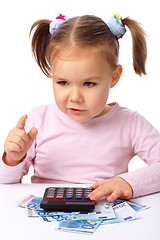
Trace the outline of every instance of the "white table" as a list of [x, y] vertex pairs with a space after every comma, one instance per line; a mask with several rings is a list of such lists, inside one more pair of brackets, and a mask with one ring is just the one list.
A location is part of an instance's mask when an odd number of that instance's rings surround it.
[[[135, 202], [142, 204], [148, 205], [152, 208], [140, 212], [141, 219], [129, 222], [113, 224], [106, 225], [102, 225], [91, 235], [75, 233], [61, 232], [54, 230], [54, 227], [52, 223], [47, 223], [42, 221], [38, 218], [28, 218], [25, 214], [24, 209], [17, 206], [17, 203], [27, 195], [32, 194], [42, 197], [46, 187], [53, 186], [53, 184], [10, 184], [6, 185], [0, 183], [0, 238], [2, 240], [9, 240], [13, 239], [18, 240], [34, 240], [46, 240], [55, 239], [62, 240], [60, 239], [69, 240], [79, 240], [94, 239], [98, 240], [102, 239], [121, 240], [152, 240], [160, 240], [160, 193], [152, 194], [147, 196], [134, 199]], [[62, 185], [65, 186], [78, 186], [76, 185]], [[57, 183], [55, 186], [59, 186]], [[85, 186], [83, 185], [77, 185], [80, 186]]]

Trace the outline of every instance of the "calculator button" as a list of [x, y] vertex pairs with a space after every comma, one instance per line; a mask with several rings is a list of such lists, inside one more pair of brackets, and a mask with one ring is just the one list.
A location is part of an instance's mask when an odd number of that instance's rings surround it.
[[73, 198], [72, 194], [70, 197], [69, 195], [65, 197], [67, 198], [65, 199], [72, 199]]
[[66, 191], [66, 194], [73, 194], [73, 191]]
[[51, 190], [49, 190], [48, 193], [49, 196], [51, 194], [54, 195], [55, 191]]
[[54, 197], [54, 195], [47, 195], [47, 199], [53, 199]]
[[50, 196], [54, 196], [56, 194], [52, 193], [49, 193], [49, 191], [47, 195]]
[[82, 199], [82, 196], [75, 196], [75, 199]]
[[78, 188], [77, 187], [76, 192], [83, 192], [83, 189], [82, 188]]
[[47, 191], [52, 192], [52, 191], [55, 192], [55, 189], [50, 189]]
[[89, 199], [89, 197], [87, 196], [85, 196], [84, 199]]
[[62, 195], [58, 195], [57, 194], [56, 199], [63, 199], [65, 197]]
[[55, 196], [64, 196], [64, 194], [58, 194]]
[[77, 196], [78, 194], [78, 196], [84, 194], [80, 192], [74, 194]]
[[49, 192], [51, 190], [55, 191], [55, 188], [54, 187], [52, 188], [53, 187], [49, 188]]
[[83, 194], [83, 191], [76, 191], [75, 194]]
[[57, 193], [64, 193], [64, 189], [58, 189]]
[[92, 192], [94, 190], [91, 188], [87, 188], [86, 187], [85, 192]]
[[83, 194], [86, 196], [93, 191], [88, 191]]
[[61, 190], [60, 192], [58, 189], [57, 193], [63, 193], [65, 192]]
[[82, 195], [84, 193], [82, 192], [76, 192], [75, 195]]
[[48, 192], [55, 192], [55, 189], [49, 189]]
[[58, 191], [56, 195], [64, 195], [64, 192], [60, 192]]

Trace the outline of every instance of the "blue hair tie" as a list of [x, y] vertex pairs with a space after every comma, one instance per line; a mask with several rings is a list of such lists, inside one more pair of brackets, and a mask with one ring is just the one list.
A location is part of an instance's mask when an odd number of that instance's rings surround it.
[[53, 36], [54, 31], [67, 19], [64, 18], [66, 17], [60, 14], [59, 15], [56, 19], [51, 22], [49, 26], [50, 26], [49, 29], [50, 32]]
[[110, 19], [107, 23], [108, 26], [113, 35], [117, 37], [117, 39], [122, 38], [122, 36], [126, 33], [126, 29], [124, 24], [122, 23], [120, 14], [116, 13], [117, 14], [113, 14], [110, 18]]

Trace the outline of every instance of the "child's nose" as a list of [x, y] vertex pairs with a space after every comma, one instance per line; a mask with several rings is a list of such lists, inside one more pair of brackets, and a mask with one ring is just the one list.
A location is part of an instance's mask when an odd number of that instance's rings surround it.
[[80, 90], [81, 89], [75, 88], [73, 88], [71, 93], [70, 96], [70, 100], [73, 102], [81, 102], [79, 103], [83, 102], [83, 96]]

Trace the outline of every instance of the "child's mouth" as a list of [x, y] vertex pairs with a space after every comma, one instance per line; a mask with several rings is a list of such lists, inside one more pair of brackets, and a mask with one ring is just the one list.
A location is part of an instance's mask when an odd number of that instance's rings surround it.
[[70, 108], [70, 111], [74, 113], [80, 113], [85, 111], [83, 110], [72, 108]]

